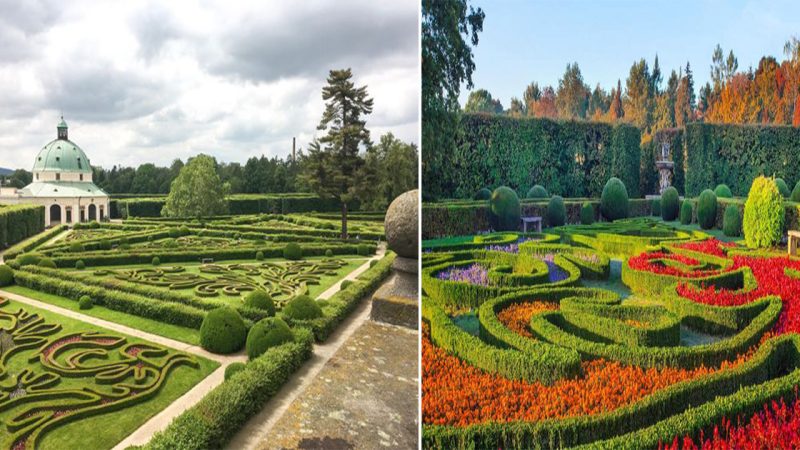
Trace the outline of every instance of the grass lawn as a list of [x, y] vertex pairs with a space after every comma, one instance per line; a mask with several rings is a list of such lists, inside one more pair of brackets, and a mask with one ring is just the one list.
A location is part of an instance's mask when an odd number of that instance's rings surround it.
[[710, 235], [723, 242], [734, 242], [744, 239], [741, 237], [732, 237], [726, 236], [722, 230], [716, 229], [705, 230], [700, 228], [698, 224], [694, 223], [689, 225], [682, 225], [679, 220], [673, 221], [664, 221], [659, 219], [658, 221], [662, 224], [670, 226], [683, 231], [699, 231]]
[[[186, 365], [175, 366], [167, 373], [165, 382], [153, 397], [113, 412], [105, 413], [101, 410], [92, 415], [67, 423], [55, 423], [40, 439], [36, 448], [46, 450], [78, 450], [111, 448], [138, 428], [147, 420], [162, 410], [215, 370], [220, 364], [203, 358], [192, 356], [200, 365], [196, 368]], [[48, 342], [53, 342], [68, 334], [83, 332], [98, 332], [125, 338], [127, 344], [149, 344], [145, 341], [104, 329], [21, 303], [12, 301], [1, 310], [8, 312], [22, 310], [40, 315], [47, 323], [60, 325], [61, 329], [54, 335], [47, 336]], [[92, 392], [108, 395], [112, 392], [112, 384], [99, 384], [92, 373], [60, 378], [55, 385], [42, 388], [55, 394], [63, 390], [88, 389]], [[35, 375], [53, 371], [44, 367], [35, 356], [39, 353], [40, 347], [14, 352], [5, 362], [8, 373], [13, 377], [25, 369], [32, 370]], [[70, 398], [58, 400], [45, 396], [37, 402], [19, 403], [0, 411], [0, 422], [6, 422], [12, 417], [26, 412], [32, 406], [45, 408], [52, 407], [58, 402], [68, 408], [81, 408]], [[109, 349], [107, 359], [94, 352], [86, 352], [85, 356], [76, 360], [79, 365], [85, 367], [101, 366], [122, 360], [118, 349]], [[59, 353], [56, 359], [61, 365], [66, 365], [66, 358], [87, 350], [74, 348], [63, 350], [66, 355]], [[10, 448], [9, 435], [4, 432], [0, 437], [0, 446]], [[115, 384], [133, 383], [133, 376], [129, 375]], [[174, 350], [168, 349], [169, 354], [181, 354]]]
[[150, 333], [193, 345], [199, 345], [199, 330], [169, 324], [113, 310], [97, 305], [87, 310], [80, 310], [78, 302], [61, 296], [44, 293], [24, 287], [15, 285], [2, 288], [7, 291], [87, 315], [112, 322], [121, 324]]

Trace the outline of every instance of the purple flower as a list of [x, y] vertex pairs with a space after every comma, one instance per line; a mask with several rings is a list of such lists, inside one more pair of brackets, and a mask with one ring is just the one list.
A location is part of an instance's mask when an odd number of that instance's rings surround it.
[[436, 275], [438, 279], [443, 280], [461, 282], [465, 282], [476, 285], [484, 286], [488, 286], [489, 282], [486, 268], [476, 263], [464, 268], [458, 267], [452, 267], [440, 272]]
[[519, 253], [519, 244], [523, 243], [523, 242], [539, 240], [538, 238], [520, 238], [514, 243], [503, 245], [491, 245], [484, 248], [487, 250], [494, 251], [498, 251], [510, 253]]

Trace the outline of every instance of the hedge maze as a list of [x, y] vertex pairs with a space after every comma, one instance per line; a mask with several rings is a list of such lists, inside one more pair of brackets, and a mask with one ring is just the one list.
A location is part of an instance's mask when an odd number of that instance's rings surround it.
[[800, 277], [800, 260], [779, 254], [753, 250], [712, 239], [700, 232], [685, 232], [645, 220], [637, 219], [583, 226], [556, 227], [544, 234], [500, 233], [423, 241], [423, 379], [422, 384], [423, 448], [677, 448], [715, 436], [718, 442], [736, 434], [758, 411], [763, 424], [777, 417], [770, 408], [797, 400], [797, 387], [800, 382]]

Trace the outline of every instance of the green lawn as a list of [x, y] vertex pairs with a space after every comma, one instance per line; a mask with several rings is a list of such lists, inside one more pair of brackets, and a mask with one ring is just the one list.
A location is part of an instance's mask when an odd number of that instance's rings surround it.
[[[68, 423], [54, 422], [51, 428], [45, 430], [36, 448], [46, 450], [78, 450], [111, 448], [206, 377], [218, 367], [218, 363], [191, 355], [198, 364], [197, 368], [186, 365], [178, 365], [168, 371], [164, 383], [153, 397], [112, 412], [99, 411]], [[0, 422], [6, 422], [15, 416], [26, 413], [32, 406], [45, 409], [49, 407], [65, 408], [69, 411], [82, 408], [70, 396], [54, 401], [53, 397], [63, 390], [87, 390], [102, 395], [110, 395], [114, 392], [113, 387], [134, 383], [134, 379], [131, 373], [113, 384], [99, 384], [92, 373], [61, 377], [56, 384], [38, 389], [46, 389], [47, 395], [35, 402], [17, 403], [10, 407], [0, 408]], [[68, 334], [83, 332], [98, 332], [124, 338], [126, 343], [145, 345], [146, 341], [84, 323], [21, 303], [12, 301], [0, 311], [14, 312], [20, 309], [40, 315], [47, 323], [60, 325], [61, 329], [56, 334], [45, 337], [51, 344]], [[75, 359], [76, 363], [83, 368], [108, 365], [112, 360], [115, 364], [122, 360], [119, 349], [109, 349], [107, 357], [81, 348], [64, 349], [56, 355], [56, 361], [62, 366], [67, 365], [68, 358], [84, 352], [84, 357]], [[32, 370], [36, 375], [54, 373], [36, 359], [40, 346], [35, 348], [14, 352], [5, 362], [11, 381], [24, 369]], [[10, 437], [5, 431], [0, 437], [0, 445], [5, 448], [11, 447]], [[169, 354], [181, 354], [174, 350], [168, 349]], [[7, 321], [1, 321], [2, 326], [9, 326]], [[152, 358], [161, 361], [158, 357]]]
[[683, 231], [700, 231], [710, 235], [723, 242], [734, 242], [744, 239], [741, 237], [730, 237], [725, 235], [722, 230], [716, 229], [705, 230], [700, 228], [698, 224], [694, 223], [689, 225], [684, 225], [677, 221], [664, 221], [659, 219], [658, 221], [663, 224], [670, 226]]

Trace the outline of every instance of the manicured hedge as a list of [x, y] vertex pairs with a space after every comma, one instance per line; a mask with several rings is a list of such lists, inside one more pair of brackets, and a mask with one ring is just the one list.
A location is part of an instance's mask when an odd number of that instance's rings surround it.
[[19, 254], [31, 251], [31, 250], [35, 249], [64, 231], [69, 227], [62, 224], [63, 225], [56, 226], [45, 232], [32, 237], [17, 244], [10, 248], [3, 254], [3, 258], [7, 261], [16, 258]]
[[44, 206], [27, 204], [20, 205], [0, 206], [0, 248], [6, 248], [40, 232], [44, 230], [45, 225], [44, 221], [45, 211]]
[[[313, 211], [322, 212], [333, 212], [341, 210], [341, 203], [335, 199], [324, 199], [312, 194], [292, 193], [288, 194], [237, 194], [226, 197], [231, 215], [236, 215], [266, 213], [284, 214]], [[159, 217], [167, 198], [149, 198], [137, 198], [119, 199], [114, 202], [120, 218], [137, 217]], [[348, 204], [348, 210], [355, 211], [359, 209], [358, 201]], [[113, 214], [115, 209], [111, 208]]]

